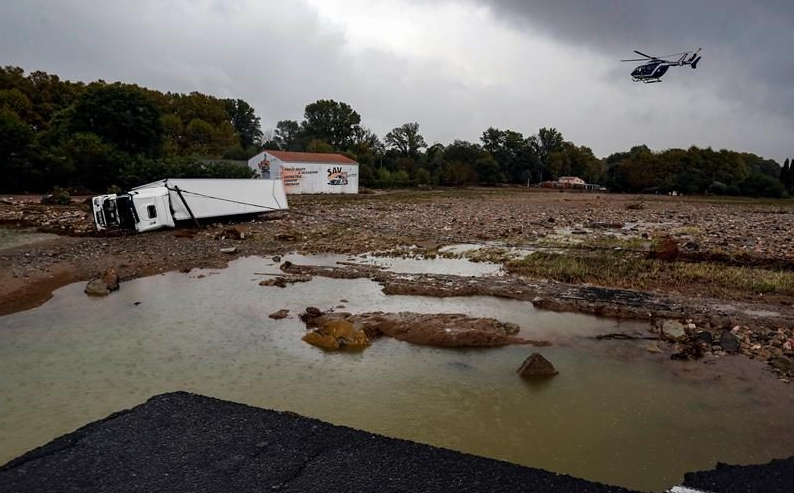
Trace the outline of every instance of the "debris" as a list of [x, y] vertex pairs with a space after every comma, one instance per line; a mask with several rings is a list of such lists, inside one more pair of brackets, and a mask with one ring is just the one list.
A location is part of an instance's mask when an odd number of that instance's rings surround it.
[[296, 241], [296, 237], [294, 234], [286, 233], [280, 233], [275, 236], [275, 240], [281, 241], [292, 242]]
[[220, 252], [226, 254], [230, 254], [228, 255], [235, 254], [237, 251], [237, 247], [232, 247], [228, 248], [224, 248], [220, 249]]
[[539, 353], [533, 353], [528, 357], [517, 371], [517, 373], [523, 377], [550, 376], [558, 375], [558, 372], [550, 362]]
[[228, 239], [237, 240], [241, 240], [245, 239], [245, 233], [240, 230], [236, 227], [230, 227], [232, 228], [225, 229], [221, 232], [216, 235], [214, 239], [223, 240]]
[[788, 374], [794, 371], [794, 360], [788, 357], [784, 356], [779, 356], [769, 359], [768, 363], [775, 369], [785, 374]]
[[282, 309], [268, 315], [270, 316], [268, 317], [275, 320], [279, 320], [284, 319], [288, 317], [289, 311], [288, 309]]

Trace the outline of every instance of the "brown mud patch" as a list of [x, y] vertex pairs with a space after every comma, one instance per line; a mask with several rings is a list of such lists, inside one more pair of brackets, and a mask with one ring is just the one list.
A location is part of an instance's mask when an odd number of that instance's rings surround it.
[[413, 344], [438, 347], [492, 347], [510, 345], [523, 345], [546, 346], [551, 344], [545, 341], [534, 341], [515, 336], [521, 330], [517, 325], [503, 322], [492, 318], [480, 318], [459, 314], [421, 314], [408, 312], [392, 313], [376, 312], [356, 314], [340, 312], [318, 313], [316, 309], [308, 309], [301, 317], [309, 327], [321, 330], [331, 324], [343, 320], [363, 331], [369, 339], [385, 336]]

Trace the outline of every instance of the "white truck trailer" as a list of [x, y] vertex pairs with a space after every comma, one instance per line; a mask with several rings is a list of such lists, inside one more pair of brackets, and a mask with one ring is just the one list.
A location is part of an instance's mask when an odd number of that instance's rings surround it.
[[111, 229], [128, 229], [144, 232], [166, 227], [175, 227], [177, 221], [186, 221], [227, 216], [252, 214], [289, 209], [282, 180], [242, 179], [177, 179], [169, 178], [137, 187], [124, 194], [109, 194], [93, 197], [92, 205], [96, 229], [100, 231]]

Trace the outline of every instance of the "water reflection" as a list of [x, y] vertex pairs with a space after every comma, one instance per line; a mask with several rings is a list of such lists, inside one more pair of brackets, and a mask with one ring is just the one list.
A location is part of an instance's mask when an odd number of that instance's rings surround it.
[[[124, 283], [120, 291], [103, 300], [85, 297], [82, 283], [59, 289], [52, 300], [40, 308], [0, 318], [0, 464], [55, 437], [163, 392], [184, 390], [278, 410], [289, 410], [339, 424], [619, 485], [658, 491], [680, 482], [684, 471], [710, 468], [717, 462], [761, 462], [793, 454], [791, 409], [794, 401], [790, 387], [780, 385], [756, 363], [740, 358], [722, 359], [714, 365], [669, 363], [663, 356], [646, 353], [630, 342], [600, 343], [584, 338], [597, 333], [646, 330], [644, 324], [625, 324], [593, 317], [537, 311], [529, 303], [483, 297], [440, 299], [383, 295], [378, 285], [368, 280], [319, 279], [283, 289], [259, 287], [257, 274], [276, 267], [270, 260], [251, 258], [233, 262], [229, 269], [185, 274], [173, 273]], [[549, 381], [525, 382], [514, 372], [533, 349], [524, 347], [458, 350], [421, 347], [383, 338], [361, 353], [327, 354], [300, 341], [304, 328], [295, 315], [310, 305], [325, 309], [341, 304], [349, 311], [400, 311], [461, 313], [493, 317], [521, 325], [524, 338], [553, 340], [555, 347], [541, 349], [561, 373]], [[282, 307], [291, 310], [291, 318], [276, 322], [266, 316]], [[690, 378], [677, 375], [683, 371], [694, 373]]]

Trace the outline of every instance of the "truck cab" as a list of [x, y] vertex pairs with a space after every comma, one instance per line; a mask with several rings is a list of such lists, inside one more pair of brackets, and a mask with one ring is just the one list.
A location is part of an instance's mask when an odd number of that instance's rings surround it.
[[122, 194], [107, 194], [94, 197], [92, 201], [92, 206], [95, 225], [98, 231], [110, 229], [126, 229], [141, 232], [149, 231], [165, 227], [175, 227], [171, 209], [169, 192], [166, 187], [153, 187]]

